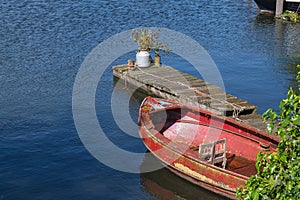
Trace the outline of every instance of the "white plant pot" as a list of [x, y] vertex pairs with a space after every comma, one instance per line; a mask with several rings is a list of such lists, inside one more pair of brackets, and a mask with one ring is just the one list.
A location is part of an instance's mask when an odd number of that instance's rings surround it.
[[149, 51], [143, 50], [139, 50], [136, 55], [136, 65], [139, 67], [149, 67], [150, 65], [150, 55]]

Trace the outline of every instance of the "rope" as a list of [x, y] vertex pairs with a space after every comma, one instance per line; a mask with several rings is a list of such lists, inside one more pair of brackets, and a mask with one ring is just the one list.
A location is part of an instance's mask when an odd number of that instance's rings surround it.
[[[136, 66], [134, 67], [143, 73], [156, 78], [172, 83], [173, 83], [186, 87], [190, 90], [194, 91], [197, 94], [201, 96], [208, 97], [213, 100], [221, 103], [224, 104], [230, 105], [233, 109], [233, 112], [232, 117], [236, 119], [238, 119], [239, 114], [246, 108], [245, 106], [241, 106], [237, 104], [229, 102], [225, 100], [221, 100], [203, 92], [202, 92], [198, 89], [189, 85], [182, 83], [183, 82], [173, 81], [168, 79], [155, 75], [148, 72], [143, 71], [140, 67]], [[127, 73], [126, 74], [127, 76]]]
[[122, 76], [124, 80], [124, 89], [127, 89], [127, 81], [128, 83], [127, 79], [128, 71], [126, 71], [126, 72], [122, 74]]
[[300, 2], [296, 11], [296, 14], [300, 13], [299, 12], [300, 6]]

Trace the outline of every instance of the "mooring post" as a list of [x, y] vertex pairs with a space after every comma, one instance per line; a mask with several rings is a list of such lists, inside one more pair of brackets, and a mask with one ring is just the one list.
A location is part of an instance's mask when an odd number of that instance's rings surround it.
[[283, 11], [283, 6], [284, 0], [276, 0], [276, 10], [275, 17], [277, 18], [281, 18], [281, 15]]

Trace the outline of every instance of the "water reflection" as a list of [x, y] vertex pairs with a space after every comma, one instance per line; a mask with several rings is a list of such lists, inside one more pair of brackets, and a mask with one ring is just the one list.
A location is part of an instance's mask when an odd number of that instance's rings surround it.
[[[295, 79], [297, 72], [296, 66], [300, 63], [300, 39], [299, 35], [300, 25], [299, 23], [293, 23], [275, 19], [273, 14], [268, 13], [264, 14], [258, 14], [255, 18], [254, 28], [260, 36], [260, 40], [265, 43], [266, 49], [258, 49], [263, 53], [264, 53], [277, 62], [273, 64], [272, 69], [278, 74], [283, 74], [288, 75], [286, 89], [290, 87], [296, 87], [298, 84]], [[260, 31], [265, 31], [267, 28], [269, 31], [266, 36], [261, 35]], [[280, 77], [277, 78], [281, 79]]]
[[300, 25], [287, 22], [279, 21], [281, 20], [276, 20], [275, 23], [275, 36], [276, 49], [275, 51], [278, 57], [278, 61], [281, 65], [274, 70], [278, 72], [289, 75], [293, 75], [289, 78], [288, 77], [290, 87], [297, 87], [298, 84], [295, 78], [297, 74], [297, 64], [300, 64], [300, 48], [299, 50], [300, 42], [299, 33]]
[[[165, 200], [163, 199], [174, 200], [191, 199], [195, 200], [199, 199], [204, 200], [218, 200], [222, 199], [226, 200], [227, 198], [223, 197], [197, 186], [190, 183], [172, 173], [166, 168], [163, 168], [154, 172], [144, 173], [141, 174], [141, 184], [144, 190], [148, 192], [153, 196], [159, 200]], [[143, 171], [143, 168], [147, 168], [148, 163], [153, 161], [153, 155], [151, 154], [152, 158], [148, 160], [146, 156], [141, 166], [141, 171]], [[161, 161], [156, 160], [158, 164]]]
[[265, 14], [259, 13], [256, 17], [255, 19], [257, 23], [272, 24], [273, 24], [275, 20], [274, 15], [275, 14], [269, 13], [263, 13]]

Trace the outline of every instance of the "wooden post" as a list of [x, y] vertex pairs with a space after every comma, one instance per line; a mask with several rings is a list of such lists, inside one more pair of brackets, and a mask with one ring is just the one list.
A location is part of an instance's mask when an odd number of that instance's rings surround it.
[[277, 18], [281, 18], [281, 15], [283, 11], [283, 6], [284, 0], [277, 0], [276, 3], [276, 10], [275, 17]]

